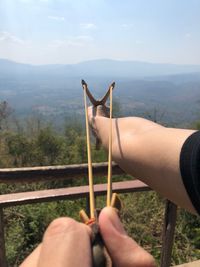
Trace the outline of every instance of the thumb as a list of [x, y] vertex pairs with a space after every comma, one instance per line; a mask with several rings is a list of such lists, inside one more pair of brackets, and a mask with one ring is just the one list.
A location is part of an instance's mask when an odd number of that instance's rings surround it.
[[155, 262], [152, 256], [127, 235], [117, 214], [115, 210], [110, 207], [105, 207], [100, 214], [99, 219], [100, 230], [106, 247], [112, 260], [115, 267], [156, 267]]

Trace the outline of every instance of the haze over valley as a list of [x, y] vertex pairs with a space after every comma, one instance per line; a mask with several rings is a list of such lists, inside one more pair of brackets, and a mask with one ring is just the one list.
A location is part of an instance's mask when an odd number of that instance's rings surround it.
[[0, 101], [7, 101], [17, 114], [23, 117], [32, 114], [51, 120], [61, 121], [66, 117], [73, 115], [83, 117], [83, 98], [82, 89], [80, 81], [83, 79], [87, 82], [91, 91], [97, 98], [102, 96], [112, 81], [116, 81], [116, 88], [114, 92], [114, 100], [118, 108], [118, 112], [121, 116], [130, 115], [135, 115], [152, 118], [168, 124], [189, 125], [200, 117], [200, 65], [155, 64], [144, 62], [131, 61], [101, 60], [93, 60], [69, 65], [36, 65], [22, 64], [0, 58]]

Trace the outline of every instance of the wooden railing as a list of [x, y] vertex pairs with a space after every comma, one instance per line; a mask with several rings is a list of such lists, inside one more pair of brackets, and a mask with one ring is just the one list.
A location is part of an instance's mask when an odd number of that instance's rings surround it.
[[[4, 225], [4, 211], [5, 207], [52, 201], [72, 199], [85, 198], [87, 205], [86, 210], [88, 207], [89, 190], [88, 186], [79, 186], [77, 187], [73, 187], [54, 189], [6, 194], [0, 195], [0, 267], [7, 267], [6, 253], [5, 248]], [[54, 180], [80, 179], [87, 175], [88, 170], [87, 168], [87, 164], [82, 164], [80, 165], [52, 166], [44, 167], [22, 168], [0, 169], [0, 182], [8, 184], [25, 182], [29, 183]], [[163, 239], [161, 260], [160, 267], [168, 267], [170, 266], [174, 232], [176, 221], [176, 212], [177, 208], [174, 204], [167, 200], [166, 201], [165, 214], [163, 220]], [[113, 192], [122, 193], [144, 191], [152, 190], [147, 185], [138, 180], [133, 180], [113, 183]], [[103, 176], [107, 174], [107, 163], [99, 163], [97, 164], [93, 164], [93, 170], [94, 176]], [[106, 184], [99, 184], [94, 186], [95, 195], [97, 196], [106, 194]], [[119, 175], [124, 173], [116, 164], [113, 164], [113, 175]]]

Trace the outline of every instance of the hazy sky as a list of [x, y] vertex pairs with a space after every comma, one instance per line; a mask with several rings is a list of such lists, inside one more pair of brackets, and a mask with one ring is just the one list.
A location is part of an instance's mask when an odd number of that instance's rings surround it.
[[154, 62], [188, 64], [200, 64], [200, 0], [84, 0], [0, 0], [0, 58], [7, 58], [20, 62], [36, 64], [63, 63], [74, 63], [86, 60], [102, 58], [118, 59], [123, 60], [136, 60]]

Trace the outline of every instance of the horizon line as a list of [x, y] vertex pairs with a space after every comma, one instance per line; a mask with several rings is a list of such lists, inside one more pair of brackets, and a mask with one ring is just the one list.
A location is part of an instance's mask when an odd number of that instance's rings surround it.
[[75, 63], [48, 63], [36, 64], [32, 63], [22, 62], [7, 58], [2, 58], [1, 56], [0, 60], [3, 60], [18, 64], [27, 65], [38, 67], [42, 66], [57, 65], [63, 66], [68, 65], [76, 65], [88, 62], [97, 61], [107, 61], [120, 62], [141, 63], [163, 65], [168, 65], [185, 66], [200, 66], [200, 62], [199, 64], [197, 64], [183, 63], [185, 64], [167, 62], [156, 62], [140, 60], [136, 60], [132, 59], [128, 60], [119, 59], [105, 58], [97, 58], [85, 60], [79, 61]]

